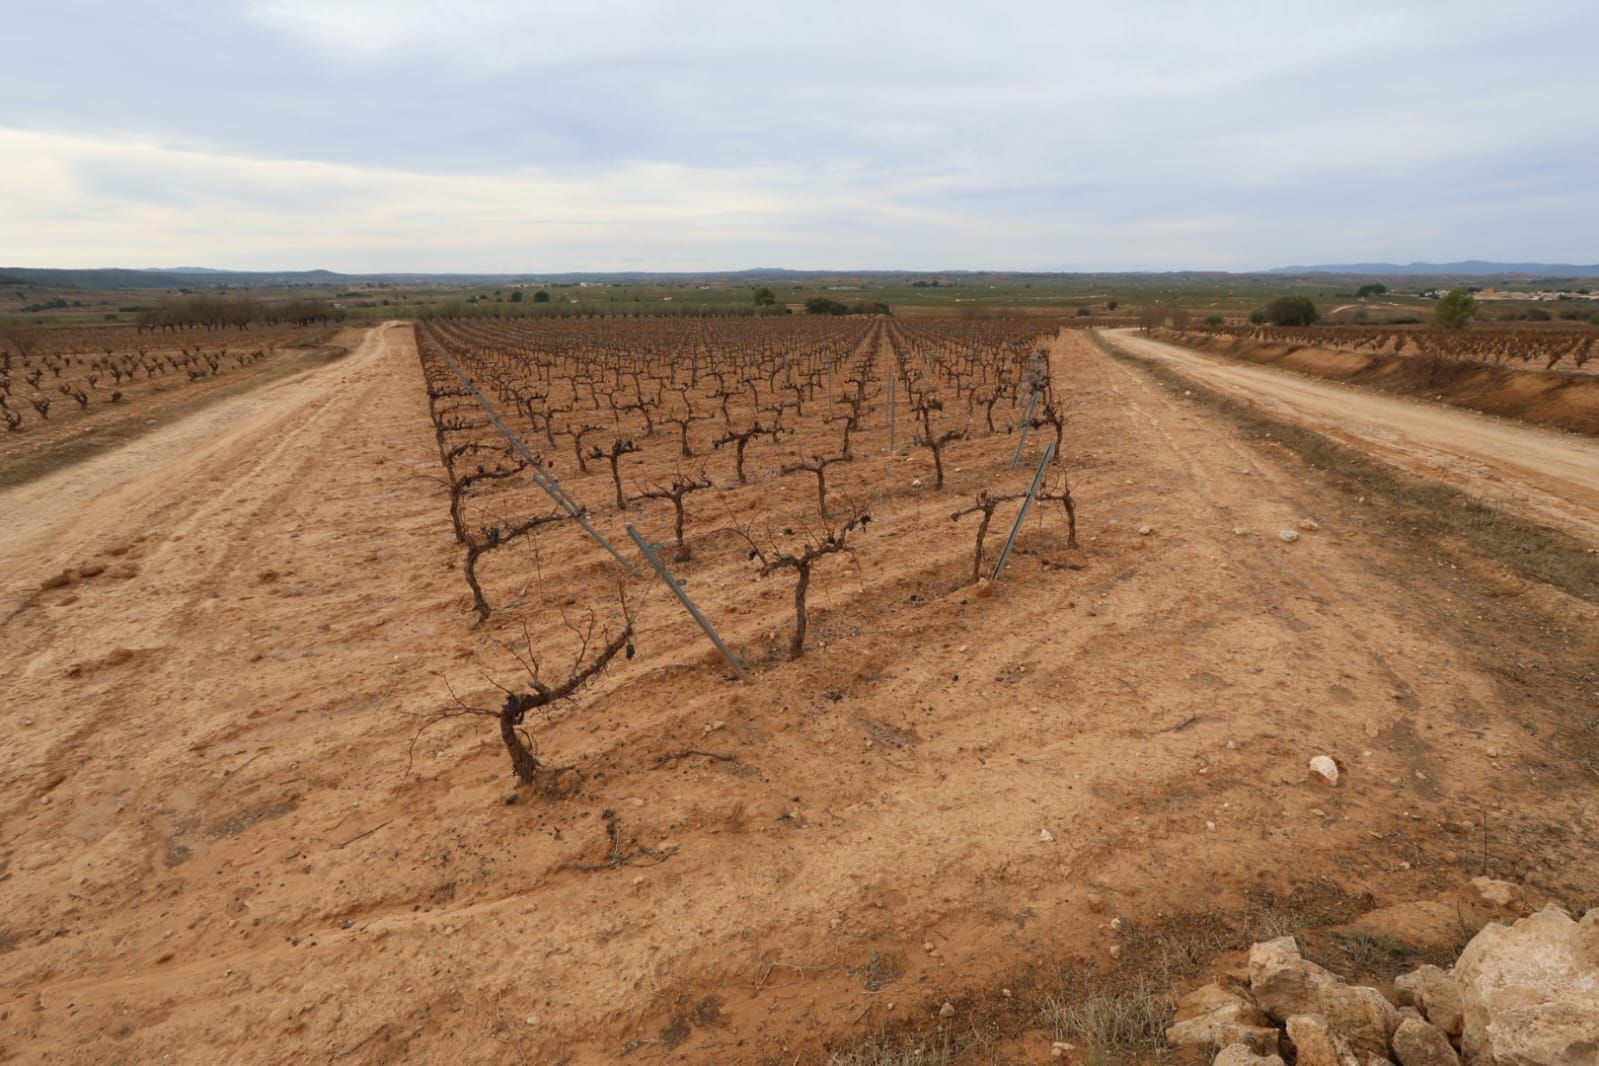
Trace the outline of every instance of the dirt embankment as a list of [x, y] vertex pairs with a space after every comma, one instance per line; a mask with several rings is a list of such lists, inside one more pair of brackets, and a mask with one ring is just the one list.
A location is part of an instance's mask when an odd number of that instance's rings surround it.
[[1589, 435], [1599, 435], [1599, 376], [1581, 373], [1508, 368], [1461, 360], [1268, 343], [1221, 334], [1159, 329], [1155, 334], [1166, 341], [1214, 354], [1287, 369], [1314, 376], [1378, 387], [1387, 391], [1422, 396], [1469, 409]]

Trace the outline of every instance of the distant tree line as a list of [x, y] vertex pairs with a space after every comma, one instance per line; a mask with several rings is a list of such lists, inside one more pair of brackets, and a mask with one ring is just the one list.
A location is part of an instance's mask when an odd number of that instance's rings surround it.
[[805, 304], [806, 312], [812, 314], [843, 315], [870, 314], [891, 314], [891, 308], [886, 303], [861, 301], [848, 304], [818, 295], [807, 300]]
[[163, 299], [156, 304], [141, 311], [135, 323], [141, 332], [193, 328], [246, 330], [253, 324], [306, 326], [343, 320], [344, 310], [323, 299], [268, 300], [248, 297], [197, 294]]
[[77, 307], [79, 308], [87, 306], [82, 300], [69, 301], [62, 297], [53, 297], [22, 307], [21, 312], [30, 313]]
[[576, 319], [674, 317], [758, 317], [787, 314], [788, 310], [780, 305], [659, 303], [643, 304], [597, 304], [550, 302], [547, 293], [534, 293], [532, 304], [515, 300], [510, 303], [458, 302], [419, 306], [414, 315], [420, 321], [474, 318], [509, 319], [536, 318], [571, 318]]
[[1281, 296], [1272, 300], [1264, 307], [1251, 312], [1249, 317], [1250, 323], [1300, 327], [1312, 325], [1320, 319], [1319, 311], [1308, 297], [1300, 296]]
[[1574, 322], [1585, 321], [1594, 325], [1599, 325], [1599, 310], [1590, 310], [1580, 307], [1565, 307], [1554, 313], [1540, 307], [1533, 306], [1506, 310], [1498, 314], [1497, 318], [1502, 321], [1524, 321], [1545, 322], [1557, 320]]

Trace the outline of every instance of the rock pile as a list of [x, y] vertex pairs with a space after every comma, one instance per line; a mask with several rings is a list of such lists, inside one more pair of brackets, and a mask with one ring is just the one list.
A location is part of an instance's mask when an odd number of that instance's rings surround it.
[[1165, 1039], [1174, 1046], [1215, 1049], [1214, 1066], [1283, 1066], [1284, 1058], [1303, 1066], [1599, 1066], [1599, 909], [1591, 910], [1578, 922], [1553, 905], [1509, 925], [1490, 923], [1467, 945], [1450, 972], [1429, 964], [1396, 979], [1391, 1001], [1375, 988], [1351, 985], [1303, 956], [1292, 936], [1256, 944], [1250, 950], [1246, 988], [1209, 984], [1183, 997]]

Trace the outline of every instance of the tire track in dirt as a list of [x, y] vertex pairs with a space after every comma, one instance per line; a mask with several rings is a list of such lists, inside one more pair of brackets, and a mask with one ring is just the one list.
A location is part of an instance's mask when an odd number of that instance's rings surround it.
[[[221, 403], [147, 435], [124, 447], [0, 493], [0, 571], [6, 574], [5, 596], [18, 597], [56, 568], [64, 568], [168, 521], [177, 532], [188, 531], [231, 501], [245, 486], [232, 480], [215, 493], [197, 493], [190, 481], [228, 449], [250, 448], [256, 436], [280, 432], [285, 419], [303, 420], [305, 406], [320, 410], [325, 402], [308, 399], [328, 377], [348, 376], [382, 356], [384, 326], [369, 331], [355, 352], [335, 363], [313, 369]], [[272, 452], [279, 456], [292, 448], [299, 431], [295, 429]], [[257, 464], [264, 469], [271, 461], [262, 458]]]
[[[15, 491], [31, 507], [8, 523], [0, 542], [0, 558], [12, 561], [11, 574], [50, 572], [116, 545], [138, 573], [120, 582], [98, 576], [50, 595], [41, 607], [18, 616], [8, 635], [14, 653], [26, 662], [20, 675], [33, 685], [63, 671], [82, 678], [82, 705], [44, 727], [57, 737], [40, 752], [40, 762], [17, 758], [10, 767], [13, 778], [37, 780], [36, 799], [83, 770], [85, 745], [118, 752], [121, 759], [181, 760], [194, 738], [171, 735], [142, 714], [126, 711], [136, 691], [192, 672], [186, 664], [207, 647], [194, 636], [218, 625], [211, 604], [236, 598], [257, 576], [238, 572], [237, 560], [260, 545], [257, 519], [286, 494], [304, 490], [314, 464], [340, 461], [338, 447], [328, 442], [360, 418], [373, 392], [391, 372], [384, 328], [372, 329], [351, 357], [223, 403], [129, 446]], [[162, 699], [183, 699], [191, 694], [168, 686]], [[77, 476], [70, 493], [50, 483]], [[42, 548], [48, 563], [42, 567], [27, 554]]]
[[1132, 329], [1106, 330], [1107, 338], [1137, 355], [1159, 360], [1186, 375], [1421, 475], [1443, 481], [1599, 545], [1599, 440], [1540, 428], [1453, 407], [1432, 404], [1225, 359], [1137, 335]]

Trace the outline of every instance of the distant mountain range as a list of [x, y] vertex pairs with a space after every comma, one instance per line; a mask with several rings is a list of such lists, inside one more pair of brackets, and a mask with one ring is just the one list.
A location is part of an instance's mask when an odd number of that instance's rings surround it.
[[1325, 274], [1375, 276], [1424, 276], [1433, 277], [1478, 276], [1599, 277], [1599, 264], [1583, 265], [1548, 263], [1522, 263], [1473, 260], [1441, 263], [1413, 262], [1405, 265], [1381, 262], [1290, 266], [1273, 268], [1264, 273], [1282, 275]]
[[275, 287], [299, 285], [333, 285], [366, 279], [323, 270], [276, 272], [250, 272], [222, 271], [205, 268], [141, 269], [107, 268], [68, 269], [11, 267], [0, 267], [0, 283], [101, 290], [121, 290], [197, 288], [217, 286], [250, 287]]
[[157, 273], [198, 274], [220, 273], [225, 272], [214, 268], [195, 266], [181, 266], [177, 267], [160, 267], [140, 268], [148, 272]]
[[[84, 268], [80, 269], [0, 267], [0, 284], [24, 284], [92, 290], [191, 289], [223, 287], [244, 288], [314, 286], [346, 286], [363, 283], [430, 285], [498, 285], [522, 282], [564, 282], [593, 281], [619, 284], [708, 279], [737, 279], [741, 280], [848, 277], [880, 275], [932, 276], [927, 272], [843, 271], [801, 271], [773, 268], [726, 271], [665, 272], [449, 273], [401, 272], [347, 274], [321, 269], [290, 271], [239, 271], [200, 267], [146, 268]], [[944, 276], [978, 272], [931, 272]]]
[[1181, 280], [1205, 277], [1223, 280], [1230, 275], [1220, 272], [1142, 272], [1096, 273], [953, 270], [802, 270], [770, 267], [720, 271], [647, 271], [503, 273], [439, 273], [405, 272], [346, 274], [321, 269], [294, 271], [237, 271], [200, 267], [148, 268], [89, 268], [79, 269], [0, 267], [0, 283], [98, 290], [154, 290], [236, 288], [276, 288], [302, 286], [350, 286], [362, 283], [457, 286], [493, 286], [523, 283], [564, 283], [593, 282], [618, 285], [692, 281], [731, 281], [742, 283], [870, 279], [962, 278], [1012, 281], [1071, 277], [1103, 279], [1162, 278]]
[[1599, 265], [1465, 261], [1446, 263], [1357, 263], [1287, 266], [1252, 272], [1190, 271], [1011, 271], [799, 270], [783, 268], [759, 268], [724, 271], [653, 272], [649, 271], [522, 273], [444, 273], [402, 272], [349, 274], [320, 269], [288, 271], [237, 271], [195, 266], [160, 268], [95, 268], [75, 269], [0, 267], [0, 285], [23, 285], [90, 290], [213, 290], [219, 288], [274, 288], [352, 286], [360, 283], [456, 286], [494, 286], [523, 283], [574, 283], [582, 281], [619, 285], [690, 281], [733, 281], [744, 283], [838, 279], [899, 280], [930, 277], [1016, 281], [1060, 279], [1091, 279], [1096, 283], [1169, 281], [1175, 283], [1273, 277], [1341, 276], [1367, 279], [1376, 277], [1562, 279], [1599, 278]]

